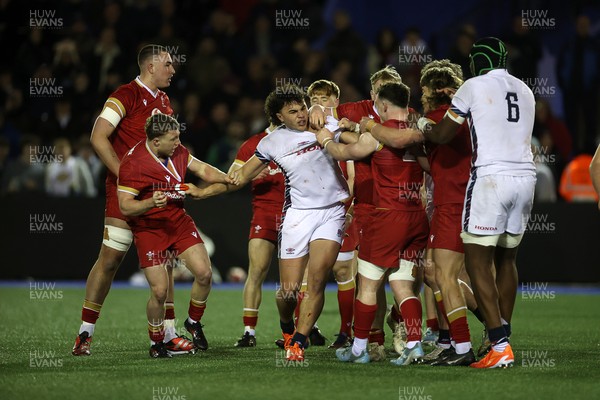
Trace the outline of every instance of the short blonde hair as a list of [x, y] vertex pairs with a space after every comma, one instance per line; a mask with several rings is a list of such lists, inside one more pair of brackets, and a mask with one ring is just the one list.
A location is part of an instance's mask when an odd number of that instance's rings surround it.
[[381, 80], [387, 83], [402, 83], [402, 79], [401, 77], [394, 67], [390, 65], [386, 65], [385, 67], [371, 75], [370, 82], [372, 87], [377, 81]]

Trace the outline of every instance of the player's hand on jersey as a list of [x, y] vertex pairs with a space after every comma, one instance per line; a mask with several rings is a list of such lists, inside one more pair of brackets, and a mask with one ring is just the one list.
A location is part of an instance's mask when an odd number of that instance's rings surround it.
[[152, 198], [154, 203], [154, 207], [160, 208], [164, 208], [167, 204], [167, 195], [162, 191], [154, 191], [153, 194]]
[[332, 140], [334, 139], [334, 137], [333, 133], [326, 128], [322, 128], [316, 133], [316, 137], [318, 142], [322, 147], [324, 143], [328, 138]]
[[338, 122], [338, 126], [343, 129], [342, 130], [358, 132], [355, 130], [360, 126], [356, 123], [344, 117], [340, 120]]
[[309, 122], [310, 126], [314, 129], [321, 129], [325, 124], [326, 120], [326, 116], [323, 107], [319, 105], [313, 105], [309, 110]]
[[268, 176], [269, 176], [271, 169], [268, 165], [267, 167], [262, 170], [257, 176], [252, 179], [253, 181], [261, 179], [263, 179]]
[[359, 126], [360, 124], [360, 133], [362, 133], [369, 132], [373, 125], [375, 123], [373, 119], [366, 117], [362, 117]]

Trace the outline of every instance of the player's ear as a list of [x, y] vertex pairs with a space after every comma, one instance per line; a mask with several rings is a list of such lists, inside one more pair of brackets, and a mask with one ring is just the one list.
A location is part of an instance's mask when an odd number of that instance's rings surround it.
[[337, 108], [339, 105], [339, 98], [336, 98], [334, 102], [334, 106]]
[[283, 123], [283, 115], [280, 113], [276, 113], [276, 116], [280, 122], [280, 124]]

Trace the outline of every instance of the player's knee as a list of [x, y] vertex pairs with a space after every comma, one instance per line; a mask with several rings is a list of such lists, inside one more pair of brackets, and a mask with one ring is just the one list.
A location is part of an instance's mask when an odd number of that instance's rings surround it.
[[207, 286], [211, 284], [212, 276], [212, 270], [209, 268], [204, 268], [197, 270], [194, 275], [197, 282], [202, 286]]
[[151, 288], [152, 297], [159, 303], [162, 304], [166, 303], [165, 302], [167, 297], [168, 291], [168, 286], [166, 285], [156, 285]]

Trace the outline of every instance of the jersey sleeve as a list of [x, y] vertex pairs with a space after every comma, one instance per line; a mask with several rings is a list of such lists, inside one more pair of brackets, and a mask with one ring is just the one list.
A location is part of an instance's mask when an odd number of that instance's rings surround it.
[[472, 104], [472, 97], [473, 85], [467, 81], [460, 87], [454, 95], [452, 101], [451, 107], [447, 111], [446, 115], [456, 122], [462, 124], [467, 116], [471, 108]]
[[127, 110], [131, 110], [134, 100], [134, 93], [129, 85], [123, 85], [113, 92], [106, 101], [104, 107], [110, 104], [118, 109], [119, 114], [122, 120], [127, 114]]
[[143, 188], [143, 183], [141, 180], [141, 174], [139, 169], [139, 165], [137, 165], [128, 157], [125, 158], [121, 164], [119, 169], [118, 186], [118, 191], [128, 193], [137, 196]]
[[270, 144], [271, 142], [268, 137], [264, 137], [258, 144], [254, 153], [259, 160], [265, 164], [269, 164], [269, 162], [273, 159], [272, 155], [270, 151]]

